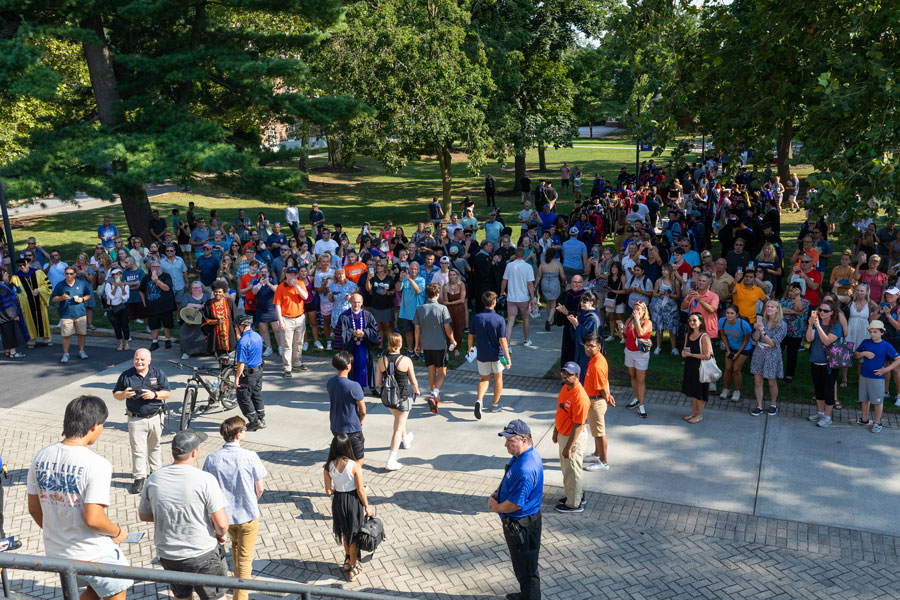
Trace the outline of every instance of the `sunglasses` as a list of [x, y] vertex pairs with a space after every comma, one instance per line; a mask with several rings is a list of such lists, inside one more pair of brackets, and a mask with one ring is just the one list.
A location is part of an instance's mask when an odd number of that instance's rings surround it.
[[830, 313], [833, 311], [829, 309], [818, 309], [818, 312], [821, 313]]

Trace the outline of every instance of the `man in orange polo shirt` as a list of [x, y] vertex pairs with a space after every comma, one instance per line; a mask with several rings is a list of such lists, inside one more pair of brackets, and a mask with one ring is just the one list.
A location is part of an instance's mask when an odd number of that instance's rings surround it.
[[346, 277], [355, 284], [359, 285], [359, 281], [363, 273], [367, 271], [367, 267], [366, 264], [358, 260], [358, 256], [356, 252], [350, 249], [347, 254], [347, 263], [344, 267]]
[[591, 435], [594, 439], [595, 447], [593, 454], [589, 454], [584, 457], [584, 471], [605, 471], [609, 469], [607, 458], [607, 439], [605, 435], [605, 415], [608, 405], [615, 406], [615, 401], [609, 390], [608, 369], [608, 363], [601, 351], [600, 337], [596, 332], [586, 336], [584, 340], [584, 350], [589, 359], [584, 378], [583, 386], [590, 400], [590, 408], [588, 412], [588, 421]]
[[292, 378], [291, 370], [295, 367], [302, 371], [308, 370], [306, 366], [302, 364], [302, 347], [305, 335], [306, 319], [304, 312], [304, 302], [309, 296], [304, 282], [297, 280], [298, 268], [292, 266], [287, 268], [285, 274], [286, 280], [278, 286], [273, 301], [283, 337], [283, 343], [281, 344], [283, 367], [283, 378]]
[[564, 384], [557, 398], [557, 410], [552, 441], [559, 444], [560, 463], [566, 495], [555, 508], [558, 513], [579, 513], [584, 511], [584, 502], [582, 490], [583, 447], [584, 443], [582, 435], [590, 406], [590, 399], [579, 381], [581, 370], [576, 362], [568, 362], [561, 368], [561, 378]]

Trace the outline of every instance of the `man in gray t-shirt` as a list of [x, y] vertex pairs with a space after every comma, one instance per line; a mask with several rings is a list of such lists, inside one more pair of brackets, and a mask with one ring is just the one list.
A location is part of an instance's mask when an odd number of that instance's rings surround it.
[[[225, 498], [214, 476], [196, 467], [200, 445], [208, 436], [189, 430], [185, 430], [176, 434], [172, 444], [174, 463], [150, 474], [142, 492], [138, 510], [140, 520], [154, 523], [155, 543], [161, 565], [168, 570], [216, 575], [227, 575], [224, 544], [228, 527]], [[193, 591], [203, 600], [217, 600], [225, 595], [227, 589], [210, 586], [193, 586], [172, 584], [175, 600], [190, 600]]]
[[437, 302], [441, 289], [439, 284], [433, 283], [426, 286], [426, 302], [417, 308], [413, 319], [415, 338], [415, 353], [424, 352], [425, 363], [428, 368], [430, 394], [427, 399], [430, 408], [434, 414], [440, 399], [440, 391], [445, 379], [448, 360], [448, 350], [447, 341], [449, 340], [451, 350], [457, 343], [453, 336], [449, 311], [446, 306]]

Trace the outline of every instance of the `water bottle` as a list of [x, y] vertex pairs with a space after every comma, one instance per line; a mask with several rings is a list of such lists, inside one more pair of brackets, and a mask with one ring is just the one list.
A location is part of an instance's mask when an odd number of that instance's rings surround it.
[[219, 386], [219, 379], [220, 378], [216, 377], [212, 379], [210, 383], [210, 387], [213, 393], [214, 393], [218, 390]]

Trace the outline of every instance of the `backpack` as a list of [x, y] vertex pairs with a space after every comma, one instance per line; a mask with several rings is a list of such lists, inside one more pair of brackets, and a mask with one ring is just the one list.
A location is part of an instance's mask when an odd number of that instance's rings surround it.
[[356, 541], [360, 552], [365, 551], [370, 553], [375, 551], [380, 544], [385, 538], [385, 534], [383, 521], [376, 517], [367, 517], [364, 523], [357, 534]]
[[399, 386], [395, 374], [396, 364], [402, 357], [402, 355], [395, 360], [388, 363], [388, 368], [384, 375], [381, 393], [381, 400], [383, 405], [389, 408], [399, 409], [402, 402], [399, 392]]

